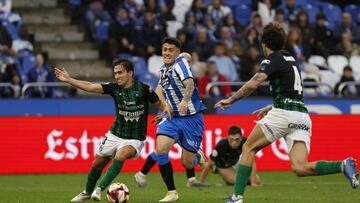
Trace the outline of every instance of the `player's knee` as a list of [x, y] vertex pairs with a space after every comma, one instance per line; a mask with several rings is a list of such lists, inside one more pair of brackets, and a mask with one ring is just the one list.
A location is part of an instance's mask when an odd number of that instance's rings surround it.
[[168, 154], [169, 151], [167, 147], [161, 146], [156, 146], [155, 152], [157, 152], [155, 153], [159, 155], [164, 154]]
[[255, 149], [250, 145], [246, 143], [245, 143], [242, 148], [242, 153], [243, 155], [246, 154], [244, 155], [248, 154], [256, 152], [255, 151]]
[[186, 169], [190, 169], [194, 167], [194, 162], [189, 160], [184, 159], [182, 160], [182, 164]]

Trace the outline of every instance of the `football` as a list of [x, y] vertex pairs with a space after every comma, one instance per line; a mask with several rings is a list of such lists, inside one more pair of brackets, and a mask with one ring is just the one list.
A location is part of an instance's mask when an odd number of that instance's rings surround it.
[[109, 202], [110, 203], [124, 203], [128, 202], [129, 198], [130, 198], [129, 191], [128, 187], [125, 184], [121, 183], [114, 183], [110, 185], [107, 191], [107, 198]]

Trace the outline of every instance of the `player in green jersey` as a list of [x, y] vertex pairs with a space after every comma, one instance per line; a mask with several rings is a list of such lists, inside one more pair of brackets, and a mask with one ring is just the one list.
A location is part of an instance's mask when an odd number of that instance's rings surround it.
[[263, 29], [262, 46], [266, 59], [261, 62], [260, 70], [243, 86], [232, 96], [217, 103], [214, 107], [222, 109], [229, 108], [236, 101], [244, 98], [251, 94], [262, 82], [269, 79], [273, 98], [273, 105], [262, 108], [255, 112], [261, 119], [257, 123], [244, 145], [242, 154], [236, 177], [235, 188], [234, 195], [228, 199], [227, 203], [242, 203], [245, 189], [248, 179], [251, 173], [255, 155], [257, 151], [269, 145], [281, 137], [285, 138], [288, 148], [292, 171], [299, 177], [331, 174], [343, 172], [349, 180], [352, 187], [356, 188], [359, 184], [358, 176], [356, 172], [356, 164], [354, 159], [350, 157], [342, 161], [319, 161], [309, 162], [308, 157], [310, 146], [310, 140], [312, 124], [303, 100], [302, 87], [302, 81], [300, 76], [300, 72], [295, 59], [288, 52], [282, 51], [286, 38], [285, 30], [279, 24], [271, 23]]
[[[124, 163], [128, 159], [138, 157], [146, 139], [146, 134], [149, 104], [150, 102], [165, 112], [166, 103], [157, 96], [155, 92], [151, 90], [149, 86], [141, 82], [134, 79], [134, 66], [132, 62], [124, 59], [120, 59], [113, 62], [113, 72], [116, 83], [97, 84], [72, 78], [64, 68], [55, 68], [55, 75], [60, 80], [88, 92], [103, 94], [108, 94], [113, 97], [116, 109], [116, 118], [110, 130], [107, 132], [105, 137], [96, 153], [95, 159], [93, 163], [87, 179], [85, 190], [71, 200], [73, 202], [78, 202], [90, 199], [98, 201], [101, 199], [101, 192], [107, 188], [120, 171]], [[97, 187], [96, 184], [101, 175], [102, 171], [111, 160], [113, 160]]]

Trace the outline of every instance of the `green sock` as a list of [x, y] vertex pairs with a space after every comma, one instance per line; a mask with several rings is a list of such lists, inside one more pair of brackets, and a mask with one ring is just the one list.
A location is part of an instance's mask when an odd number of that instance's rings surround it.
[[341, 165], [342, 167], [342, 163], [341, 161], [335, 162], [321, 161], [317, 161], [316, 165], [315, 170], [318, 176], [319, 175], [324, 175], [331, 174], [340, 173], [342, 172]]
[[114, 159], [112, 163], [106, 172], [106, 173], [99, 183], [99, 187], [103, 190], [105, 190], [111, 183], [119, 173], [123, 165], [123, 162], [119, 160]]
[[91, 194], [93, 191], [95, 187], [97, 180], [100, 178], [102, 170], [99, 170], [91, 169], [88, 175], [86, 184], [86, 188], [85, 190], [87, 194]]
[[252, 170], [252, 167], [240, 164], [238, 168], [236, 176], [235, 189], [235, 195], [239, 195], [243, 196], [245, 189], [246, 186]]

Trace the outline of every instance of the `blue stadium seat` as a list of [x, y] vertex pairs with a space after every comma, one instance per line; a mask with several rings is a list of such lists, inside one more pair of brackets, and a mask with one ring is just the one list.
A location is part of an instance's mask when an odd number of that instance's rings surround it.
[[203, 0], [203, 3], [207, 6], [211, 4], [212, 2], [212, 0]]
[[155, 76], [153, 74], [147, 73], [148, 74], [141, 75], [140, 80], [141, 81], [144, 83], [149, 85], [152, 89], [156, 89], [156, 88], [158, 84], [159, 79]]
[[249, 6], [251, 6], [252, 2], [252, 0], [225, 0], [225, 5], [232, 6], [239, 6], [243, 4], [245, 4]]
[[250, 6], [245, 4], [239, 5], [241, 6], [236, 7], [236, 13], [235, 17], [236, 19], [241, 25], [246, 26], [249, 24], [251, 18], [252, 12], [252, 10]]
[[107, 22], [100, 22], [100, 23], [96, 25], [95, 38], [96, 40], [100, 42], [107, 41], [109, 39], [109, 35], [108, 31], [109, 27], [109, 23]]
[[116, 59], [126, 59], [131, 60], [132, 56], [131, 54], [127, 53], [119, 53], [116, 57]]
[[[295, 8], [300, 8], [305, 6], [309, 3], [313, 3], [313, 1], [309, 0], [295, 0]], [[282, 0], [281, 3], [281, 7], [284, 8], [285, 8], [286, 2], [285, 4], [285, 0]]]
[[350, 13], [352, 17], [352, 22], [355, 23], [357, 19], [357, 16], [360, 11], [360, 7], [354, 4], [348, 4], [350, 5], [346, 5], [344, 9], [344, 11]]
[[72, 7], [76, 7], [81, 5], [81, 0], [68, 0], [68, 4]]
[[139, 79], [142, 75], [144, 75], [148, 74], [148, 70], [147, 63], [143, 57], [135, 56], [134, 56], [129, 59], [134, 63], [134, 74], [135, 78]]
[[314, 24], [315, 23], [317, 14], [320, 13], [320, 10], [318, 6], [316, 5], [310, 4], [310, 3], [305, 5], [301, 8], [308, 14], [309, 18], [309, 20], [310, 24]]
[[329, 28], [333, 28], [335, 25], [335, 24], [343, 22], [342, 21], [342, 11], [340, 7], [336, 5], [328, 3], [322, 3], [322, 10], [327, 19], [327, 20], [329, 23]]

